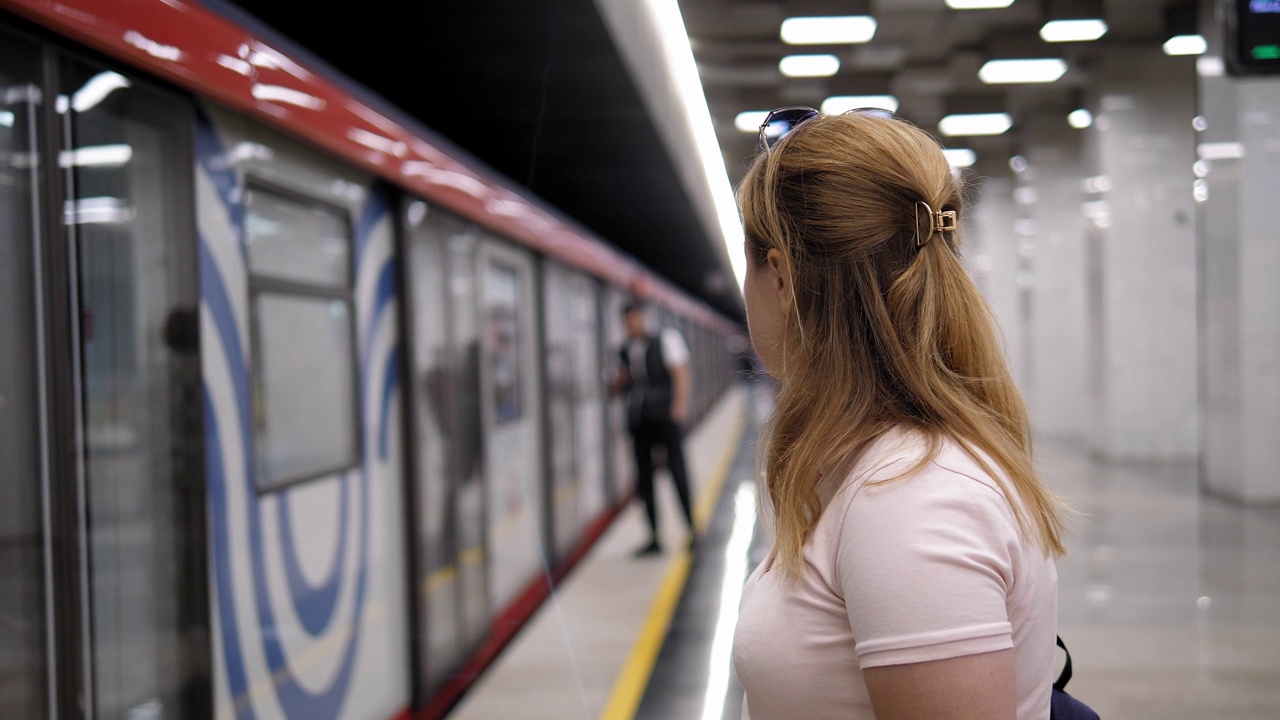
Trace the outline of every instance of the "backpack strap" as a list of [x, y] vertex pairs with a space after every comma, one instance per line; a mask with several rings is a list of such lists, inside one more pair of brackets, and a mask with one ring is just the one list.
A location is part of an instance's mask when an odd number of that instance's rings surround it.
[[1058, 678], [1053, 685], [1053, 689], [1062, 692], [1072, 677], [1072, 661], [1069, 651], [1060, 636], [1057, 636], [1056, 645], [1062, 649], [1066, 655], [1066, 661], [1062, 671]]

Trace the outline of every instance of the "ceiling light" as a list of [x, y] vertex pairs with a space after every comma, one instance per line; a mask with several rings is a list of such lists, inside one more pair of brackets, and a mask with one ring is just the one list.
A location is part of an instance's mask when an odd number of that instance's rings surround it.
[[946, 0], [946, 4], [949, 8], [965, 10], [974, 9], [996, 9], [1009, 7], [1015, 0]]
[[746, 133], [758, 133], [760, 128], [770, 111], [745, 111], [737, 114], [735, 118], [735, 127], [740, 131]]
[[863, 95], [851, 96], [831, 96], [822, 102], [821, 111], [826, 114], [833, 115], [863, 108], [878, 108], [887, 110], [891, 112], [896, 112], [899, 106], [899, 102], [897, 98], [891, 95]]
[[944, 155], [952, 168], [964, 168], [971, 167], [976, 161], [976, 154], [972, 149], [964, 148], [949, 148], [943, 150]]
[[939, 123], [939, 131], [946, 136], [966, 136], [999, 135], [1008, 131], [1012, 125], [1012, 117], [1006, 113], [979, 113], [977, 114], [955, 114], [944, 117]]
[[1207, 43], [1204, 37], [1198, 34], [1172, 36], [1163, 45], [1163, 50], [1166, 55], [1174, 56], [1189, 55], [1201, 55], [1207, 51]]
[[1076, 129], [1084, 129], [1090, 127], [1093, 123], [1093, 117], [1091, 112], [1084, 108], [1080, 108], [1071, 112], [1067, 117], [1069, 124]]
[[986, 84], [1045, 83], [1054, 82], [1063, 76], [1067, 69], [1067, 62], [1056, 58], [1042, 58], [1040, 59], [1021, 59], [991, 60], [985, 63], [979, 71], [979, 78]]
[[791, 77], [829, 77], [834, 75], [839, 71], [840, 61], [835, 55], [825, 54], [816, 54], [814, 55], [792, 55], [783, 57], [779, 63], [779, 69], [784, 76]]
[[1102, 19], [1071, 19], [1069, 20], [1056, 20], [1048, 22], [1041, 28], [1040, 35], [1045, 42], [1078, 42], [1095, 41], [1102, 37], [1108, 30], [1107, 24]]
[[801, 17], [789, 18], [783, 21], [780, 32], [781, 39], [786, 43], [795, 45], [818, 44], [851, 44], [868, 42], [874, 37], [877, 27], [877, 21], [871, 16], [826, 16], [824, 17]]

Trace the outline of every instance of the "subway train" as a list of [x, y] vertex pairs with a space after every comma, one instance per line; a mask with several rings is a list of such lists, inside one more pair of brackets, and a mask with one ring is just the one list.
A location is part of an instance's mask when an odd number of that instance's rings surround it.
[[0, 491], [0, 718], [439, 718], [632, 496], [630, 454], [619, 404], [609, 399], [604, 381], [624, 335], [621, 308], [634, 293], [650, 299], [659, 323], [679, 328], [691, 346], [695, 420], [726, 391], [734, 369], [733, 340], [741, 326], [678, 290], [420, 127], [268, 40], [255, 28], [185, 1], [7, 0], [0, 2]]

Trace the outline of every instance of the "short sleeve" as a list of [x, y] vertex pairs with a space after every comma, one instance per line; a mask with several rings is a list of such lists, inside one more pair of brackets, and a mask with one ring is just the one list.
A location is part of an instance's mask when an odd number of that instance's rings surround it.
[[673, 368], [688, 365], [690, 356], [689, 350], [682, 335], [674, 328], [664, 328], [661, 332], [662, 349], [664, 361], [668, 368]]
[[1013, 646], [1007, 599], [1014, 577], [1013, 561], [1019, 541], [1016, 523], [1000, 491], [969, 477], [930, 463], [914, 475], [883, 484], [860, 487], [848, 502], [835, 558], [834, 574], [845, 601], [860, 668], [931, 661], [1008, 649]]

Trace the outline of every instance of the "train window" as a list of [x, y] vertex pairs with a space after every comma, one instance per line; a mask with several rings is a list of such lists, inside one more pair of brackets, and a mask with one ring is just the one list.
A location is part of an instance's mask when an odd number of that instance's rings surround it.
[[246, 217], [245, 237], [250, 269], [256, 275], [339, 288], [347, 287], [350, 267], [349, 232], [345, 214], [341, 210], [321, 203], [286, 197], [277, 192], [258, 187], [248, 190], [247, 203], [251, 211]]
[[258, 445], [259, 487], [266, 489], [353, 466], [356, 453], [353, 411], [355, 400], [351, 379], [353, 367], [350, 309], [342, 300], [305, 297], [263, 292], [254, 299], [254, 318], [257, 330], [257, 376], [259, 407]]
[[350, 286], [351, 228], [344, 210], [254, 184], [246, 196], [245, 223], [250, 255], [254, 376], [256, 483], [263, 492], [342, 471], [356, 465], [359, 454], [356, 411], [354, 319]]
[[520, 315], [521, 293], [519, 272], [515, 269], [494, 261], [489, 265], [486, 285], [488, 310], [486, 331], [490, 337], [489, 363], [492, 380], [492, 400], [494, 416], [498, 423], [517, 421], [522, 415], [520, 379]]

